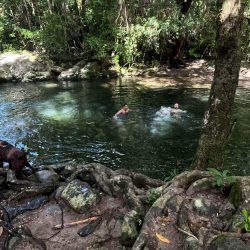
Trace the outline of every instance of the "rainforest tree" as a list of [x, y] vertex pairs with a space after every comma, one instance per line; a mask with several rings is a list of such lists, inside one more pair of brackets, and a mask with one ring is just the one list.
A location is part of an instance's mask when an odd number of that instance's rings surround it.
[[[122, 65], [128, 66], [142, 64], [166, 63], [178, 67], [185, 60], [203, 57], [213, 57], [214, 53], [216, 24], [216, 0], [195, 1], [189, 0], [170, 0], [166, 1], [140, 0], [112, 0], [108, 1], [98, 0], [85, 1], [81, 0], [0, 0], [0, 51], [23, 49], [44, 53], [56, 61], [75, 61], [83, 59], [90, 60], [105, 60], [113, 56]], [[245, 33], [243, 47], [247, 55], [250, 50], [249, 41], [249, 27], [247, 23], [244, 27]], [[250, 15], [245, 12], [245, 17], [250, 19]]]
[[142, 63], [150, 64], [159, 61], [163, 63], [185, 56], [198, 57], [209, 53], [213, 50], [214, 30], [214, 2], [173, 0], [166, 1], [122, 0], [113, 0], [109, 1], [95, 0], [88, 1], [80, 0], [37, 0], [0, 0], [0, 34], [1, 50], [21, 49], [34, 50], [45, 53], [53, 59], [68, 61], [83, 59], [93, 59], [102, 60], [114, 55], [120, 64], [127, 65]]
[[205, 169], [209, 167], [221, 167], [223, 162], [223, 154], [226, 143], [227, 143], [233, 128], [234, 124], [232, 120], [232, 113], [236, 89], [238, 84], [241, 59], [241, 38], [243, 19], [243, 13], [245, 6], [245, 0], [218, 0], [218, 12], [216, 46], [216, 56], [214, 77], [210, 93], [208, 108], [203, 119], [203, 128], [193, 166], [198, 169]]

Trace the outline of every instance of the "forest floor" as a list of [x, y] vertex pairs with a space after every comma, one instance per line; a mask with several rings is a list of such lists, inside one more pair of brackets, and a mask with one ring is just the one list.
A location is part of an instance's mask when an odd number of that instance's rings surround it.
[[[131, 69], [124, 73], [124, 77], [129, 79], [134, 78], [138, 85], [146, 86], [150, 88], [174, 87], [183, 88], [210, 88], [212, 81], [213, 77], [214, 67], [213, 62], [200, 59], [190, 62], [186, 63], [185, 67], [177, 69], [170, 69], [164, 66], [144, 69]], [[245, 65], [240, 68], [239, 83], [239, 87], [250, 88], [250, 67]]]
[[[104, 195], [101, 202], [86, 213], [82, 214], [79, 214], [63, 204], [58, 204], [52, 200], [40, 208], [35, 210], [29, 211], [17, 217], [13, 222], [14, 227], [25, 225], [29, 227], [33, 235], [37, 239], [42, 239], [46, 244], [46, 249], [51, 249], [58, 250], [62, 249], [67, 250], [88, 249], [98, 249], [100, 245], [106, 249], [122, 249], [122, 246], [119, 240], [121, 229], [122, 217], [126, 211], [120, 199]], [[96, 216], [102, 220], [97, 230], [86, 237], [79, 237], [78, 232], [85, 224], [81, 224], [70, 227], [56, 230], [52, 228], [57, 225], [61, 225], [63, 217], [63, 223], [67, 223], [84, 220]], [[35, 247], [27, 241], [24, 241], [15, 248], [17, 250], [35, 250]]]

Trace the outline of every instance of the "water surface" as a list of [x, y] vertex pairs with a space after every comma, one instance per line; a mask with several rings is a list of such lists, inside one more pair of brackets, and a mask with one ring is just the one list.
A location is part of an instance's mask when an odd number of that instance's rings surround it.
[[[164, 178], [174, 171], [179, 172], [187, 169], [191, 162], [196, 149], [201, 127], [203, 114], [206, 109], [209, 89], [179, 89], [175, 88], [151, 89], [140, 87], [131, 81], [117, 81], [78, 82], [60, 83], [55, 82], [20, 84], [8, 83], [0, 85], [0, 138], [20, 147], [28, 147], [30, 151], [30, 159], [33, 164], [51, 164], [74, 160], [85, 163], [98, 162], [114, 169], [121, 168], [129, 168], [149, 175], [153, 177]], [[235, 114], [238, 120], [227, 151], [226, 166], [239, 173], [250, 174], [249, 154], [250, 150], [249, 134], [250, 102], [250, 91], [246, 89], [238, 89], [236, 100]], [[180, 117], [176, 118], [163, 117], [156, 114], [162, 108], [172, 106], [175, 102], [179, 103], [181, 109], [187, 112]], [[114, 119], [112, 115], [119, 110], [124, 103], [128, 104], [131, 111], [126, 119]]]

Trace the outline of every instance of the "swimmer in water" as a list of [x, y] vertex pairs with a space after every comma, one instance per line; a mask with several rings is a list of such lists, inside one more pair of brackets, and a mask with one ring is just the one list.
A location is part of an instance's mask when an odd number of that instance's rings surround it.
[[179, 108], [179, 104], [177, 103], [175, 103], [173, 109], [172, 107], [170, 111], [171, 115], [175, 115], [174, 114], [182, 112], [181, 108], [180, 110]]
[[125, 117], [128, 113], [130, 110], [131, 109], [129, 109], [127, 104], [124, 104], [122, 108], [113, 116], [116, 117]]
[[187, 112], [183, 110], [182, 111], [179, 107], [179, 104], [177, 103], [175, 103], [173, 108], [171, 108], [170, 113], [171, 116], [175, 118], [180, 119], [182, 114]]

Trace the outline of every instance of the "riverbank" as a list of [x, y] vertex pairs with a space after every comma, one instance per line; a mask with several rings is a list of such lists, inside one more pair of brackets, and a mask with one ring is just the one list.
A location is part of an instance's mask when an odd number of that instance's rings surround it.
[[[144, 67], [140, 68], [120, 68], [110, 61], [102, 62], [97, 61], [93, 62], [80, 61], [73, 65], [70, 63], [61, 65], [57, 65], [52, 61], [47, 58], [42, 57], [37, 54], [28, 52], [8, 52], [0, 55], [0, 82], [8, 82], [12, 81], [19, 82], [27, 82], [48, 81], [52, 80], [59, 81], [78, 81], [82, 80], [115, 78], [120, 77], [133, 80], [140, 86], [144, 86], [150, 88], [162, 88], [166, 87], [189, 88], [210, 88], [213, 77], [214, 68], [213, 63], [202, 59], [186, 63], [186, 66], [178, 69], [171, 69], [163, 65], [158, 67], [148, 68]], [[239, 78], [240, 79], [239, 86], [246, 88], [250, 87], [250, 67], [241, 67]]]
[[[136, 69], [136, 68], [128, 70], [127, 71], [123, 70], [123, 74], [125, 79], [134, 79], [138, 85], [156, 89], [159, 88], [169, 87], [186, 88], [202, 88], [209, 89], [213, 80], [214, 66], [212, 61], [208, 61], [201, 59], [190, 62], [187, 62], [185, 67], [177, 69], [170, 68], [161, 66], [161, 67], [150, 68], [144, 69]], [[242, 66], [240, 70], [239, 79], [239, 87], [250, 88], [250, 67]]]
[[250, 234], [243, 231], [244, 220], [242, 208], [250, 211], [249, 203], [250, 197], [250, 177], [235, 177], [235, 182], [225, 182], [219, 187], [214, 186], [215, 176], [211, 173], [198, 171], [184, 172], [167, 182], [150, 178], [144, 175], [121, 169], [114, 171], [102, 165], [96, 163], [85, 165], [70, 163], [63, 165], [40, 166], [34, 175], [29, 176], [27, 180], [17, 180], [11, 170], [2, 169], [0, 173], [1, 177], [0, 230], [0, 247], [7, 250], [18, 249], [100, 249], [131, 249], [135, 250], [150, 249], [165, 249], [169, 250], [188, 249], [208, 250], [217, 249], [223, 250], [238, 249], [249, 249], [250, 243]]

